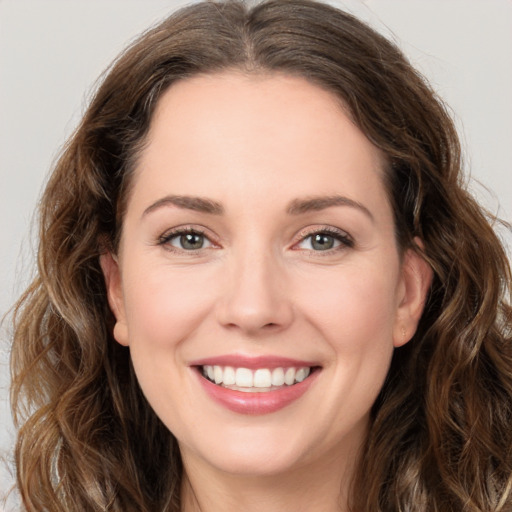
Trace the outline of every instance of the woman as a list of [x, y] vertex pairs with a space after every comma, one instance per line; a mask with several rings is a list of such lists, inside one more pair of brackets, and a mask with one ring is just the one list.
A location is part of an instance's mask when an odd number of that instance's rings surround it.
[[112, 67], [57, 165], [42, 199], [39, 276], [19, 302], [13, 351], [13, 397], [20, 428], [17, 449], [18, 484], [26, 510], [284, 510], [399, 511], [509, 510], [512, 478], [512, 389], [510, 271], [504, 251], [480, 208], [461, 186], [459, 145], [453, 125], [442, 104], [394, 46], [353, 17], [325, 5], [302, 0], [279, 0], [248, 7], [239, 2], [201, 3], [178, 12], [139, 39]]

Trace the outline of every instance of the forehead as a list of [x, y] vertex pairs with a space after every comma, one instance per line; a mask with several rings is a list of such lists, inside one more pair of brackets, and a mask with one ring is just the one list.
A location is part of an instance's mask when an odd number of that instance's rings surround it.
[[154, 114], [146, 145], [139, 159], [133, 187], [143, 189], [144, 194], [155, 195], [167, 188], [166, 193], [203, 195], [219, 200], [250, 197], [260, 190], [264, 196], [289, 201], [289, 196], [326, 195], [349, 192], [359, 197], [373, 195], [373, 200], [383, 195], [384, 158], [379, 150], [372, 145], [343, 109], [342, 102], [333, 94], [299, 77], [280, 75], [245, 75], [234, 71], [209, 75], [199, 75], [173, 84], [160, 99]]

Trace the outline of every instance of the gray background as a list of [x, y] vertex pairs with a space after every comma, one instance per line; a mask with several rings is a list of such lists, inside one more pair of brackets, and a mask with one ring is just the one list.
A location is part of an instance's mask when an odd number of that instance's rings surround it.
[[[0, 316], [4, 314], [25, 286], [33, 272], [34, 242], [30, 227], [34, 208], [46, 177], [62, 144], [76, 126], [97, 77], [125, 45], [142, 30], [163, 17], [183, 1], [128, 0], [0, 0]], [[512, 71], [512, 2], [508, 0], [349, 0], [332, 2], [356, 14], [396, 41], [451, 107], [464, 144], [468, 174], [472, 176], [471, 189], [490, 210], [508, 221], [512, 220]], [[7, 459], [14, 440], [8, 404], [8, 358], [9, 322], [5, 320], [0, 337], [0, 451]], [[0, 469], [0, 496], [8, 489], [12, 480], [4, 465]], [[508, 246], [512, 247], [510, 235], [501, 230]], [[4, 509], [11, 509], [16, 500], [14, 495]]]

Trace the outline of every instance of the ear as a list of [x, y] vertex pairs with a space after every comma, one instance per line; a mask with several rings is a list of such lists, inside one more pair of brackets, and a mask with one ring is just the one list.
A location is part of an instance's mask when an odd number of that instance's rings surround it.
[[100, 265], [104, 275], [106, 285], [108, 302], [111, 310], [116, 318], [116, 322], [113, 331], [113, 335], [117, 342], [124, 346], [128, 346], [128, 328], [127, 328], [121, 277], [118, 260], [111, 252], [107, 252], [100, 255]]
[[[419, 252], [412, 249], [408, 249], [405, 254], [403, 259], [401, 273], [401, 281], [399, 291], [399, 301], [393, 337], [395, 347], [399, 347], [407, 343], [413, 336], [416, 331], [419, 321], [423, 312], [428, 293], [433, 277], [433, 273], [432, 269]], [[420, 247], [423, 245], [420, 239], [415, 239], [416, 244]]]

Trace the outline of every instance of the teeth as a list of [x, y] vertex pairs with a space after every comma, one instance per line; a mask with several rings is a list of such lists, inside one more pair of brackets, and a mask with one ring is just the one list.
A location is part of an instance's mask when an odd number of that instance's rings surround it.
[[214, 366], [214, 380], [216, 384], [219, 384], [223, 382], [223, 373], [222, 368], [218, 366]]
[[297, 370], [295, 377], [295, 380], [298, 382], [302, 382], [306, 377], [307, 376], [305, 368], [299, 368], [301, 369]]
[[224, 368], [223, 376], [223, 380], [224, 385], [232, 385], [236, 384], [236, 376], [234, 368], [229, 366]]
[[285, 374], [283, 368], [275, 368], [272, 372], [272, 385], [275, 386], [282, 386], [285, 382]]
[[292, 367], [287, 368], [279, 367], [271, 370], [264, 368], [253, 370], [245, 368], [234, 368], [230, 366], [223, 367], [216, 365], [205, 365], [202, 370], [204, 376], [216, 384], [236, 388], [246, 388], [241, 390], [248, 390], [251, 388], [266, 389], [286, 385], [290, 386], [303, 381], [309, 376], [311, 369], [308, 367], [302, 367], [298, 368]]
[[267, 369], [257, 369], [254, 374], [254, 387], [262, 388], [266, 388], [271, 387], [272, 383], [271, 375], [271, 371]]
[[[236, 383], [235, 381], [236, 386], [241, 387], [253, 387], [253, 374], [251, 370], [244, 368], [237, 368], [235, 373], [236, 379]], [[216, 366], [215, 368], [221, 368]]]
[[296, 373], [294, 368], [288, 368], [285, 373], [284, 376], [285, 384], [290, 385], [291, 385], [294, 383], [295, 379], [295, 373]]

